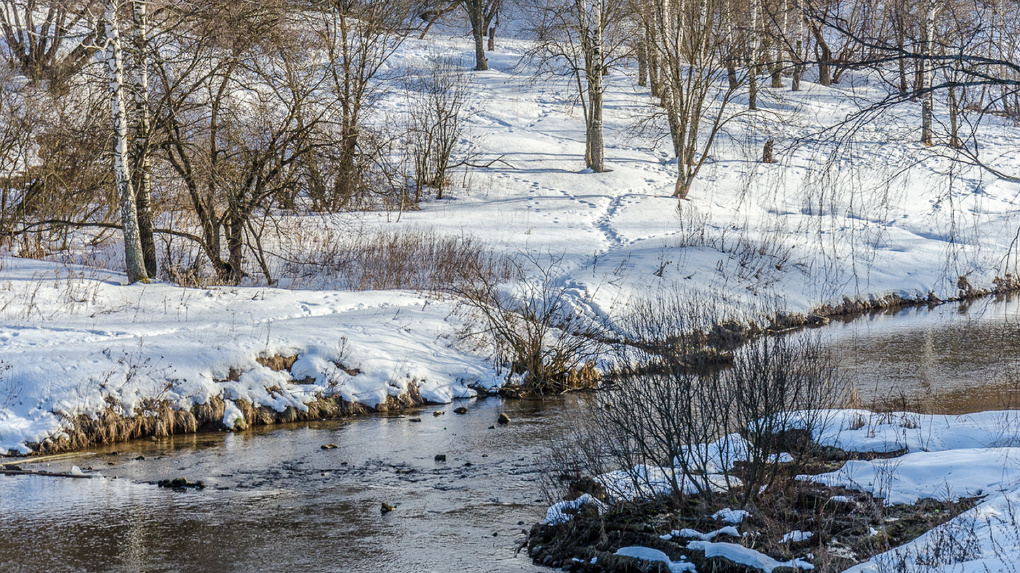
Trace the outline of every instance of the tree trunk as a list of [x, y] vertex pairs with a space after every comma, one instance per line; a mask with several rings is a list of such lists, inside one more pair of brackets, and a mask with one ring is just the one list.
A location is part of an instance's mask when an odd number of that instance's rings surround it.
[[922, 122], [921, 143], [928, 146], [933, 145], [933, 94], [932, 90], [933, 78], [933, 65], [929, 59], [933, 56], [933, 47], [935, 30], [936, 8], [936, 0], [926, 0], [921, 39], [922, 56], [919, 63], [921, 84], [922, 114]]
[[956, 87], [952, 86], [948, 90], [950, 123], [950, 137], [949, 146], [955, 149], [959, 149], [962, 145], [959, 136], [959, 120], [958, 116], [959, 112], [958, 108], [959, 102]]
[[137, 203], [130, 173], [130, 156], [128, 146], [128, 130], [126, 106], [124, 99], [124, 83], [123, 56], [118, 27], [117, 5], [115, 0], [107, 0], [105, 7], [105, 28], [107, 40], [107, 64], [109, 69], [112, 119], [114, 136], [114, 166], [116, 185], [120, 203], [124, 242], [124, 250], [126, 271], [129, 283], [148, 282], [138, 222]]
[[638, 87], [647, 87], [648, 83], [648, 63], [646, 43], [641, 39], [636, 46], [636, 54], [638, 62]]
[[156, 250], [153, 229], [153, 217], [151, 205], [151, 163], [149, 151], [151, 128], [148, 96], [149, 92], [147, 49], [148, 43], [147, 4], [145, 0], [132, 0], [131, 72], [131, 89], [133, 97], [134, 113], [133, 145], [131, 163], [136, 193], [136, 200], [140, 238], [146, 271], [149, 277], [154, 277], [157, 272]]
[[832, 55], [831, 50], [827, 44], [820, 40], [819, 45], [821, 53], [818, 64], [819, 72], [819, 83], [824, 86], [830, 86], [832, 82], [831, 69], [831, 61]]
[[648, 69], [648, 77], [650, 92], [653, 97], [660, 97], [662, 93], [660, 78], [660, 63], [654, 27], [647, 23], [645, 25], [645, 44], [647, 47]]
[[585, 71], [589, 101], [586, 120], [586, 166], [596, 173], [604, 172], [603, 103], [603, 77], [605, 66], [603, 55], [603, 25], [600, 0], [591, 0], [591, 21], [586, 23], [587, 29], [583, 33], [586, 39], [582, 41], [585, 61]]
[[757, 77], [758, 71], [760, 44], [758, 25], [759, 0], [752, 0], [751, 13], [751, 41], [749, 51], [749, 69], [748, 73], [749, 89], [749, 110], [757, 110], [757, 104], [758, 86]]
[[775, 163], [774, 152], [774, 147], [775, 141], [772, 137], [765, 142], [763, 149], [763, 154], [762, 163]]
[[472, 33], [475, 41], [476, 71], [484, 71], [488, 70], [487, 60], [485, 52], [485, 32], [484, 9], [483, 0], [466, 0], [465, 5], [472, 28]]
[[803, 72], [803, 64], [801, 56], [803, 47], [802, 44], [802, 40], [798, 39], [795, 44], [796, 60], [794, 65], [791, 86], [791, 91], [796, 92], [800, 91]]
[[675, 185], [674, 197], [681, 201], [686, 199], [690, 191], [691, 181], [685, 174], [685, 170], [680, 169]]
[[488, 28], [488, 42], [487, 47], [488, 51], [495, 51], [496, 47], [495, 46], [495, 40], [496, 28], [497, 27], [493, 26]]

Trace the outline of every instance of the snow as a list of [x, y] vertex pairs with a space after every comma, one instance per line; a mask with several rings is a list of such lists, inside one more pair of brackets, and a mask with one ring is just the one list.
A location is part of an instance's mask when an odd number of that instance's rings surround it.
[[655, 549], [639, 546], [623, 547], [616, 551], [616, 555], [635, 558], [644, 561], [665, 563], [671, 573], [696, 572], [696, 568], [692, 563], [671, 561], [668, 556], [663, 552]]
[[813, 536], [812, 532], [807, 532], [799, 530], [794, 530], [784, 535], [780, 542], [781, 543], [794, 543], [804, 541]]
[[839, 470], [825, 474], [798, 478], [871, 492], [889, 504], [914, 502], [922, 498], [955, 500], [965, 496], [984, 496], [975, 507], [904, 545], [875, 557], [850, 569], [845, 573], [876, 573], [889, 570], [932, 573], [973, 573], [991, 571], [1014, 571], [1020, 552], [1020, 511], [1020, 448], [1018, 442], [1017, 411], [993, 411], [957, 416], [924, 415], [901, 412], [879, 414], [858, 410], [832, 412], [831, 424], [816, 434], [817, 441], [852, 451], [908, 452], [901, 456], [885, 459], [851, 461]]
[[[887, 570], [954, 572], [1007, 571], [1020, 553], [1020, 447], [1017, 443], [1017, 411], [991, 411], [956, 416], [915, 414], [903, 412], [881, 413], [853, 409], [804, 413], [791, 419], [791, 427], [803, 426], [805, 420], [825, 420], [827, 424], [813, 428], [814, 437], [820, 444], [839, 447], [852, 452], [890, 452], [892, 457], [869, 460], [851, 460], [837, 471], [796, 478], [869, 492], [890, 504], [913, 503], [925, 497], [954, 501], [962, 497], [982, 496], [977, 506], [915, 540], [853, 568], [846, 573], [876, 573]], [[781, 566], [810, 569], [814, 566], [802, 557], [785, 563], [738, 544], [712, 541], [720, 535], [742, 537], [736, 526], [748, 515], [745, 511], [726, 508], [711, 517], [734, 524], [705, 534], [693, 529], [675, 530], [660, 536], [663, 540], [691, 539], [686, 548], [704, 551], [708, 557], [718, 556], [768, 572]], [[598, 476], [616, 500], [666, 493], [673, 468], [638, 466], [629, 471], [619, 470]], [[813, 532], [797, 530], [786, 533], [780, 543], [794, 543], [812, 538]], [[732, 456], [715, 456], [710, 462], [716, 471], [728, 470], [734, 460]], [[719, 442], [696, 446], [700, 451], [723, 450]], [[712, 482], [721, 489], [726, 486], [723, 474], [712, 474]], [[832, 496], [833, 501], [852, 501], [849, 496]], [[946, 563], [932, 567], [933, 560]], [[632, 487], [635, 479], [642, 486]]]
[[668, 535], [660, 536], [664, 539], [677, 538], [697, 539], [705, 541], [710, 541], [720, 535], [726, 535], [739, 538], [741, 535], [735, 526], [728, 526], [706, 533], [702, 533], [694, 529], [686, 528], [678, 530], [674, 530]]
[[704, 551], [706, 558], [721, 557], [730, 561], [758, 569], [767, 573], [771, 573], [776, 567], [790, 567], [795, 569], [808, 570], [814, 569], [813, 565], [799, 558], [781, 562], [755, 550], [731, 543], [699, 541], [688, 542], [687, 549]]
[[[957, 278], [964, 275], [979, 290], [1016, 269], [1008, 256], [1020, 216], [1015, 201], [1020, 185], [956, 163], [944, 148], [917, 145], [916, 105], [897, 108], [859, 130], [860, 140], [845, 153], [834, 155], [838, 144], [817, 134], [881, 94], [853, 71], [841, 85], [826, 87], [806, 81], [802, 93], [777, 90], [763, 95], [763, 105], [779, 112], [735, 120], [722, 135], [686, 202], [671, 198], [676, 169], [666, 141], [630, 129], [655, 106], [627, 69], [606, 77], [607, 173], [590, 173], [583, 165], [584, 128], [567, 80], [535, 80], [520, 58], [528, 43], [504, 39], [485, 73], [469, 74], [466, 141], [482, 160], [502, 158], [504, 162], [458, 175], [449, 200], [426, 202], [416, 211], [346, 213], [320, 219], [281, 218], [281, 228], [305, 230], [301, 238], [428, 229], [444, 236], [471, 237], [496, 253], [560, 261], [551, 279], [581, 312], [617, 324], [634, 303], [663, 297], [709, 295], [722, 312], [751, 317], [777, 300], [789, 312], [803, 312], [849, 299], [876, 300], [889, 295], [948, 298], [958, 294]], [[466, 324], [452, 299], [399, 290], [352, 291], [337, 277], [280, 278], [294, 289], [256, 286], [185, 288], [163, 283], [127, 286], [123, 273], [96, 267], [0, 256], [0, 452], [17, 452], [67, 429], [67, 417], [105, 411], [142, 415], [153, 399], [184, 409], [219, 397], [226, 400], [225, 426], [238, 421], [237, 399], [277, 409], [302, 408], [321, 395], [375, 406], [417, 384], [424, 399], [444, 403], [503, 383], [486, 351], [459, 341]], [[1004, 412], [942, 416], [838, 410], [818, 437], [821, 443], [859, 451], [908, 452], [896, 460], [861, 461], [815, 479], [865, 489], [896, 503], [928, 496], [988, 495], [978, 507], [943, 527], [970, 521], [981, 552], [967, 563], [1004, 563], [1020, 553], [1006, 517], [1016, 504], [1016, 415]], [[672, 469], [640, 467], [601, 476], [612, 496], [623, 499], [665, 491]], [[1020, 172], [1013, 125], [986, 117], [980, 138], [988, 160], [1005, 172]], [[422, 62], [438, 55], [471, 55], [471, 46], [463, 38], [409, 40], [394, 56], [396, 63]], [[704, 549], [774, 567], [774, 560], [732, 544], [691, 541]], [[717, 448], [706, 482], [718, 490], [727, 486], [721, 475], [741, 453]], [[276, 355], [299, 356], [289, 374], [264, 368], [256, 359]], [[397, 89], [377, 104], [382, 115], [406, 112], [406, 96]], [[777, 135], [778, 165], [758, 163], [762, 142]], [[116, 269], [121, 263], [114, 251], [101, 263]], [[562, 506], [549, 522], [567, 518]], [[924, 549], [920, 540], [902, 551]]]
[[585, 505], [594, 505], [599, 513], [605, 510], [605, 505], [600, 501], [596, 499], [589, 494], [584, 494], [574, 500], [568, 500], [559, 502], [548, 508], [545, 519], [542, 523], [549, 524], [561, 524], [571, 520], [573, 515]]
[[955, 416], [894, 412], [878, 414], [860, 409], [826, 413], [829, 423], [816, 434], [819, 443], [858, 452], [891, 452], [906, 451], [904, 455], [886, 459], [852, 460], [836, 471], [814, 476], [798, 476], [798, 479], [867, 491], [885, 500], [886, 504], [913, 503], [922, 498], [933, 498], [951, 500], [985, 494], [1020, 484], [1020, 429], [1017, 425], [1020, 413], [1013, 411], [991, 411]]
[[713, 519], [733, 524], [740, 524], [747, 517], [751, 515], [748, 511], [740, 509], [741, 510], [736, 510], [729, 508], [725, 508], [712, 515]]
[[598, 479], [613, 500], [630, 500], [642, 497], [651, 497], [670, 494], [673, 490], [672, 479], [678, 479], [678, 489], [689, 494], [697, 493], [699, 488], [719, 492], [727, 491], [731, 487], [739, 487], [740, 479], [719, 473], [711, 473], [699, 476], [699, 484], [677, 472], [674, 477], [674, 469], [642, 465], [626, 470], [618, 470], [599, 475]]
[[[2, 322], [0, 328], [0, 451], [28, 451], [28, 444], [54, 436], [65, 428], [64, 414], [95, 413], [110, 408], [119, 413], [140, 413], [147, 400], [161, 400], [184, 409], [220, 396], [228, 401], [224, 422], [229, 428], [241, 415], [233, 401], [241, 399], [281, 411], [290, 406], [301, 409], [319, 396], [337, 396], [372, 407], [405, 391], [410, 383], [416, 383], [424, 400], [445, 403], [500, 383], [487, 356], [460, 347], [454, 335], [461, 324], [452, 302], [403, 291], [302, 291], [248, 287], [187, 289], [164, 283], [123, 287], [124, 276], [88, 268], [22, 259], [0, 260]], [[277, 355], [299, 357], [290, 374], [270, 370], [255, 359]]]
[[923, 498], [930, 498], [953, 501], [966, 497], [983, 495], [1013, 484], [1020, 484], [1020, 448], [975, 448], [936, 452], [914, 452], [896, 458], [867, 461], [861, 460], [849, 461], [837, 471], [813, 476], [797, 476], [799, 478], [827, 485], [852, 488], [872, 493], [876, 497], [883, 498], [885, 504], [911, 504]]
[[1020, 488], [1014, 488], [988, 498], [977, 506], [909, 543], [879, 555], [849, 569], [844, 573], [877, 573], [893, 570], [911, 573], [968, 573], [1011, 572], [1016, 571], [1020, 553], [1020, 525], [1016, 518], [1020, 509]]

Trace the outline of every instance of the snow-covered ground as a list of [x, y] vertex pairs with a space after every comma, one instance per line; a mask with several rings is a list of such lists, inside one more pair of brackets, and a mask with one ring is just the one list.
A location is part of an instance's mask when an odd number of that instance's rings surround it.
[[908, 453], [896, 458], [849, 462], [840, 470], [818, 476], [802, 476], [798, 478], [871, 492], [890, 503], [912, 503], [923, 498], [951, 500], [972, 496], [982, 496], [980, 504], [911, 542], [849, 569], [847, 573], [877, 573], [883, 571], [954, 573], [997, 571], [1016, 571], [1020, 565], [1020, 417], [1013, 411], [985, 412], [960, 416], [919, 415], [912, 413], [875, 414], [861, 411], [844, 411], [835, 414], [830, 425], [818, 438], [821, 443], [856, 451], [890, 451], [905, 448]]
[[[492, 387], [498, 380], [484, 356], [458, 343], [459, 322], [451, 304], [407, 292], [349, 292], [238, 288], [186, 289], [163, 283], [123, 286], [124, 276], [103, 271], [30, 260], [3, 258], [0, 305], [0, 451], [27, 451], [27, 444], [60, 434], [65, 422], [60, 414], [95, 413], [109, 408], [126, 416], [139, 411], [146, 399], [165, 400], [183, 409], [217, 396], [230, 401], [241, 399], [282, 410], [288, 406], [300, 408], [320, 395], [337, 396], [374, 407], [389, 397], [405, 393], [410, 382], [416, 383], [424, 399], [438, 403], [476, 394], [472, 387]], [[299, 356], [289, 372], [275, 372], [256, 361], [257, 357]], [[237, 411], [228, 403], [226, 424], [232, 425], [231, 413]]]
[[[798, 313], [849, 298], [956, 296], [961, 275], [976, 288], [991, 288], [994, 279], [1015, 272], [1009, 250], [1020, 222], [1015, 203], [1020, 187], [955, 163], [944, 148], [925, 148], [916, 143], [918, 109], [908, 103], [860, 129], [853, 145], [840, 145], [819, 131], [858, 109], [861, 100], [879, 95], [866, 76], [850, 74], [841, 86], [823, 87], [806, 81], [804, 91], [775, 90], [762, 94], [764, 112], [735, 121], [720, 139], [688, 199], [680, 204], [672, 196], [676, 168], [661, 133], [638, 129], [655, 106], [646, 89], [636, 87], [632, 72], [619, 69], [609, 76], [606, 103], [607, 174], [584, 171], [582, 118], [567, 81], [534, 78], [521, 58], [528, 44], [506, 39], [490, 57], [491, 71], [466, 74], [471, 87], [465, 144], [478, 152], [478, 162], [502, 158], [490, 167], [457, 174], [447, 200], [425, 202], [418, 211], [339, 214], [322, 229], [355, 229], [363, 235], [414, 229], [473, 239], [495, 252], [558, 261], [553, 279], [586, 311], [617, 319], [629, 304], [675, 293], [706, 293], [733, 309], [779, 304]], [[404, 291], [289, 290], [260, 287], [183, 288], [164, 283], [124, 286], [125, 276], [112, 270], [0, 257], [0, 451], [26, 451], [27, 445], [60, 434], [69, 415], [112, 410], [131, 414], [147, 399], [165, 400], [182, 409], [218, 397], [284, 409], [330, 394], [373, 406], [417, 383], [426, 400], [445, 402], [501, 383], [486, 349], [466, 344], [459, 335], [466, 325], [453, 300]], [[981, 140], [988, 155], [1002, 171], [1020, 173], [1013, 126], [985, 120]], [[445, 50], [470, 62], [470, 46], [461, 38], [409, 40], [395, 56], [395, 63], [413, 65]], [[259, 364], [257, 357], [299, 355], [289, 377]], [[384, 116], [406, 110], [406, 97], [394, 92], [378, 105]], [[779, 164], [759, 163], [763, 141], [775, 137]], [[996, 512], [1018, 493], [991, 495], [980, 507]], [[957, 464], [969, 454], [954, 444], [952, 459], [926, 458], [922, 463]], [[974, 447], [993, 447], [986, 438]]]

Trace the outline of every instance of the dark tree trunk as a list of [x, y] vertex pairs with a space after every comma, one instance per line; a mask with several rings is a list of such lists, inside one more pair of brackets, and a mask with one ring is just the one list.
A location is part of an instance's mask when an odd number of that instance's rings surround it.
[[763, 150], [763, 163], [775, 163], [774, 152], [774, 148], [775, 140], [771, 138], [765, 142]]
[[485, 53], [485, 24], [484, 5], [483, 0], [465, 0], [465, 6], [471, 23], [473, 36], [475, 41], [476, 71], [483, 71], [488, 70], [487, 60]]

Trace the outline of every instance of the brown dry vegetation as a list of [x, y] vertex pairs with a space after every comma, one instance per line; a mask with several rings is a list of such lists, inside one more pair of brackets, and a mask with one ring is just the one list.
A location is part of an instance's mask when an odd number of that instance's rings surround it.
[[[78, 450], [101, 444], [109, 444], [147, 437], [160, 438], [203, 431], [217, 431], [227, 429], [223, 422], [227, 402], [221, 397], [213, 397], [204, 403], [194, 405], [189, 409], [181, 409], [166, 400], [148, 399], [130, 412], [112, 400], [106, 409], [94, 415], [78, 414], [61, 414], [68, 426], [61, 434], [38, 443], [27, 444], [35, 452], [51, 453]], [[266, 406], [255, 405], [245, 400], [232, 400], [242, 413], [242, 419], [236, 421], [233, 430], [242, 431], [251, 427], [305, 421], [342, 418], [373, 412], [395, 411], [425, 405], [415, 382], [411, 380], [406, 392], [397, 397], [391, 396], [374, 408], [346, 401], [342, 397], [321, 395], [315, 400], [305, 404], [305, 410], [289, 406], [280, 412]], [[260, 364], [276, 371], [286, 371], [296, 361], [297, 356], [276, 356], [256, 358]]]

